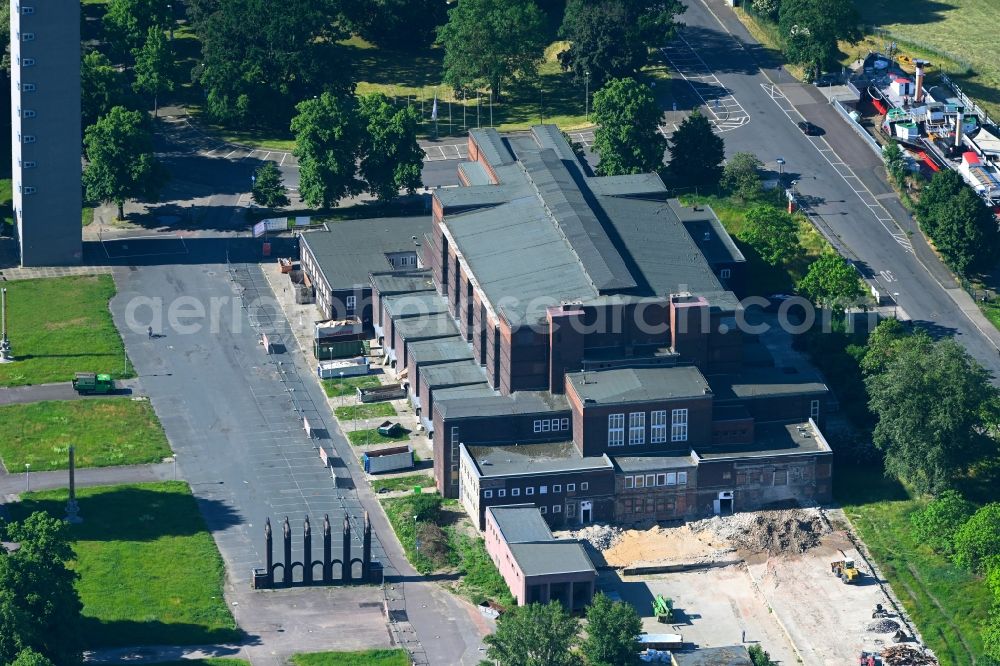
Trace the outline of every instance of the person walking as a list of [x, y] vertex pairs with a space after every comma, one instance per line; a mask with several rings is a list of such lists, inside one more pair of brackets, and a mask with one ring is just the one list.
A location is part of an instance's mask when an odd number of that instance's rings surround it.
[[153, 335], [153, 330], [151, 326], [149, 326], [147, 330], [148, 338], [151, 339], [152, 339]]

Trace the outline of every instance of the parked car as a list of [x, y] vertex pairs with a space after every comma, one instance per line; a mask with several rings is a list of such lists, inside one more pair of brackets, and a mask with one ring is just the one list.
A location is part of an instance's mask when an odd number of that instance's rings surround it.
[[804, 134], [808, 136], [817, 136], [822, 134], [823, 130], [817, 126], [810, 122], [806, 121], [801, 121], [796, 124]]

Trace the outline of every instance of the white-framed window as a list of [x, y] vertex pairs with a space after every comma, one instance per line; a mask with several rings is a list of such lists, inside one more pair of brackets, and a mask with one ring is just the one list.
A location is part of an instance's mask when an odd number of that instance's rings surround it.
[[37, 114], [34, 110], [28, 109], [23, 109], [20, 114], [22, 118], [35, 118]]
[[19, 160], [19, 166], [26, 169], [30, 168], [34, 168], [37, 166], [35, 161]]
[[688, 409], [676, 409], [672, 410], [671, 419], [671, 442], [687, 441], [688, 437]]
[[646, 487], [654, 487], [656, 484], [656, 474], [646, 474]]
[[352, 310], [356, 308], [356, 296], [350, 295], [345, 297], [345, 306], [348, 310]]
[[629, 489], [634, 488], [634, 476], [624, 476], [624, 488]]
[[687, 481], [687, 472], [679, 472], [678, 475], [678, 485], [686, 485]]
[[529, 496], [534, 495], [534, 487], [529, 487], [525, 488], [525, 495]]
[[662, 473], [656, 475], [656, 486], [662, 486], [666, 485], [666, 474]]
[[576, 513], [576, 503], [567, 503], [566, 508], [566, 512], [568, 517], [574, 517]]
[[645, 477], [642, 475], [638, 475], [634, 477], [634, 488], [645, 488]]
[[551, 421], [547, 419], [543, 419], [541, 422], [542, 428], [542, 432], [549, 432], [551, 429]]
[[731, 274], [731, 269], [725, 268], [720, 270], [720, 278], [722, 279], [726, 279], [730, 278]]
[[560, 421], [560, 430], [564, 431], [569, 430], [569, 418], [562, 418]]
[[25, 32], [20, 34], [21, 42], [29, 42], [34, 41], [36, 35], [32, 32]]
[[547, 507], [543, 505], [544, 506], [539, 506], [539, 510], [540, 514], [545, 515], [547, 512]]
[[651, 424], [650, 443], [655, 444], [665, 443], [667, 440], [667, 421], [666, 410], [657, 410], [651, 412], [650, 417]]
[[538, 433], [542, 432], [542, 420], [535, 420], [533, 423], [533, 432]]
[[539, 487], [539, 494], [543, 495], [548, 493], [548, 486], [543, 485]]
[[622, 412], [618, 414], [610, 414], [608, 418], [608, 446], [624, 446], [624, 428], [625, 416]]
[[484, 490], [483, 494], [485, 499], [491, 499], [493, 495], [493, 491], [491, 490]]
[[31, 186], [25, 186], [21, 188], [20, 188], [22, 193], [26, 195], [30, 195], [35, 193], [36, 192], [36, 188]]
[[26, 144], [32, 144], [36, 142], [36, 137], [33, 135], [24, 135], [23, 138], [23, 143]]
[[511, 495], [515, 497], [520, 496], [520, 489], [518, 488], [514, 488], [512, 489], [511, 490]]
[[629, 445], [641, 445], [645, 444], [645, 412], [635, 412], [629, 414]]
[[575, 492], [576, 488], [575, 483], [571, 483], [567, 484], [567, 492]]
[[36, 89], [36, 85], [33, 83], [19, 83], [18, 86], [19, 90], [23, 92], [34, 92]]
[[562, 508], [561, 505], [553, 505], [552, 508], [552, 513], [561, 513]]
[[498, 498], [504, 498], [506, 495], [506, 490], [504, 489], [498, 489], [497, 494]]
[[581, 487], [581, 491], [587, 491], [589, 487], [589, 483], [587, 482], [581, 482], [580, 487]]
[[555, 494], [556, 493], [560, 493], [562, 489], [560, 484], [554, 484], [552, 488], [552, 492]]
[[672, 472], [666, 474], [666, 479], [665, 481], [667, 486], [676, 485], [677, 480], [676, 477], [676, 473]]
[[32, 15], [36, 12], [33, 6], [24, 6], [20, 8], [20, 13], [23, 15]]
[[817, 398], [817, 400], [811, 400], [810, 407], [810, 417], [814, 420], [818, 419], [820, 411], [820, 402]]

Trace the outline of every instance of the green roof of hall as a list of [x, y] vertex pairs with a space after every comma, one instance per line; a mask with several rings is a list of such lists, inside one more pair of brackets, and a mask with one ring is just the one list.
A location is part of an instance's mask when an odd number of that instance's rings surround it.
[[581, 471], [588, 470], [609, 470], [614, 468], [607, 455], [583, 457], [572, 441], [501, 445], [497, 446], [485, 445], [474, 445], [466, 446], [480, 476], [485, 478]]
[[818, 374], [811, 371], [799, 371], [789, 372], [781, 368], [771, 367], [744, 367], [739, 373], [729, 374], [709, 375], [707, 379], [715, 396], [716, 402], [728, 400], [744, 400], [758, 398], [765, 398], [778, 395], [814, 394], [826, 394], [829, 390]]
[[443, 298], [434, 291], [419, 291], [387, 296], [382, 299], [382, 303], [389, 315], [394, 318], [405, 318], [414, 316], [439, 314], [448, 312], [447, 305]]
[[433, 277], [430, 269], [409, 269], [411, 270], [371, 272], [370, 281], [382, 296], [419, 292], [434, 291]]
[[440, 413], [443, 418], [465, 418], [507, 416], [513, 416], [525, 414], [545, 414], [551, 412], [569, 411], [570, 407], [567, 398], [561, 394], [555, 394], [548, 391], [519, 391], [508, 395], [471, 396], [456, 394], [444, 400], [439, 391], [434, 394], [434, 409]]
[[333, 289], [370, 284], [370, 273], [384, 271], [392, 268], [386, 253], [419, 251], [419, 247], [415, 248], [412, 236], [422, 237], [431, 230], [431, 220], [427, 215], [419, 216], [373, 218], [339, 221], [326, 221], [324, 229], [301, 233], [301, 240], [314, 255], [323, 275]]
[[464, 360], [472, 360], [474, 357], [471, 346], [459, 336], [443, 338], [413, 342], [408, 346], [408, 356], [418, 365], [427, 363], [431, 364]]
[[638, 403], [685, 398], [692, 398], [711, 395], [712, 391], [702, 373], [695, 366], [673, 366], [669, 367], [627, 368], [567, 373], [565, 378], [578, 398], [586, 404], [607, 405]]
[[726, 291], [666, 197], [667, 192], [657, 174], [591, 178], [584, 171], [562, 134], [554, 126], [537, 126], [530, 131], [502, 138], [492, 129], [474, 132], [487, 148], [480, 151], [500, 180], [498, 184], [442, 189], [434, 193], [445, 210], [442, 227], [450, 243], [460, 254], [493, 310], [513, 324], [543, 322], [546, 308], [565, 302], [601, 303], [601, 298], [663, 296], [683, 291], [708, 296], [712, 306], [727, 311], [737, 308], [735, 296]]

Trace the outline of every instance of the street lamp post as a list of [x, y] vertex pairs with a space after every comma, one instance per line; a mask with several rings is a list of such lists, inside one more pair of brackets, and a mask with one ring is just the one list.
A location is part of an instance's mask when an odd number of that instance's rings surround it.
[[25, 492], [30, 492], [30, 478], [29, 474], [30, 470], [30, 463], [25, 463]]
[[7, 330], [7, 311], [6, 302], [7, 288], [0, 289], [0, 363], [12, 361], [13, 359], [11, 353], [10, 343]]
[[169, 21], [169, 40], [172, 41], [174, 40], [174, 14], [172, 4], [167, 4], [168, 13], [170, 14]]
[[779, 187], [783, 185], [783, 168], [785, 164], [785, 160], [781, 157], [776, 158], [776, 163], [778, 167], [779, 173]]
[[586, 119], [589, 123], [589, 71], [585, 71], [585, 113]]

